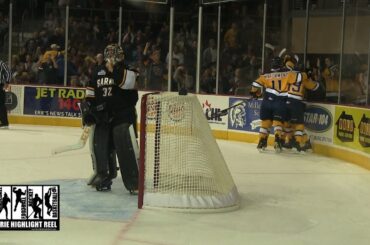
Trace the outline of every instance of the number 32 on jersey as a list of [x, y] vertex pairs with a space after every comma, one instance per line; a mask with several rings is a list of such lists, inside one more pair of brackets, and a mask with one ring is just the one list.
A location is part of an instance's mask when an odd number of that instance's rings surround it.
[[103, 97], [108, 97], [112, 96], [112, 87], [102, 87], [103, 95]]

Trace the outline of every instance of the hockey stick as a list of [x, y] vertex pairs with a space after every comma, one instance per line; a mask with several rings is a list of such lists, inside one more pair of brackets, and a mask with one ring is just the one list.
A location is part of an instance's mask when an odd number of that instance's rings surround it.
[[[32, 213], [26, 218], [29, 218], [33, 215], [35, 211], [30, 212]], [[35, 207], [39, 207], [42, 203], [40, 203]]]
[[52, 155], [54, 155], [66, 152], [75, 150], [82, 149], [85, 145], [89, 136], [89, 135], [91, 128], [90, 126], [85, 126], [83, 130], [83, 132], [80, 138], [76, 144], [64, 146], [59, 147], [52, 150]]
[[246, 106], [246, 102], [242, 101], [242, 102], [236, 104], [222, 110], [215, 114], [211, 119], [212, 119], [219, 116], [225, 116], [227, 115], [229, 110], [239, 106], [243, 106], [244, 107]]
[[276, 50], [275, 49], [275, 47], [269, 43], [267, 43], [266, 42], [265, 47], [270, 49], [272, 51]]
[[278, 56], [281, 58], [283, 55], [287, 50], [286, 48], [283, 48], [280, 52]]
[[[269, 43], [265, 43], [265, 47], [269, 49], [273, 52], [275, 51], [276, 47], [272, 45]], [[285, 48], [284, 48], [279, 52], [278, 57], [282, 57], [285, 52], [286, 54], [287, 49]]]

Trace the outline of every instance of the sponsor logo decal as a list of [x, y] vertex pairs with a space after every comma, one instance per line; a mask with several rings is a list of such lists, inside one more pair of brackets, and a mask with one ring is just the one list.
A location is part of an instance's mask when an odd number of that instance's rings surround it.
[[309, 130], [315, 132], [324, 132], [329, 130], [332, 126], [333, 121], [333, 117], [330, 111], [323, 107], [313, 105], [308, 107], [307, 106], [306, 112], [305, 110], [304, 117], [305, 127]]
[[343, 111], [338, 119], [336, 123], [337, 127], [337, 132], [336, 132], [338, 139], [342, 141], [343, 142], [352, 142], [354, 141], [354, 137], [355, 123], [353, 119], [353, 116], [349, 114], [346, 114], [345, 111]]
[[364, 113], [363, 115], [360, 122], [358, 126], [359, 132], [359, 143], [364, 147], [370, 147], [370, 118], [366, 117]]

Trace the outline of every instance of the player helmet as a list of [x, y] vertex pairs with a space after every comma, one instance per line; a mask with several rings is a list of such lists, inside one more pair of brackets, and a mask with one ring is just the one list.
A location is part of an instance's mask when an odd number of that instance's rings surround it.
[[277, 70], [282, 68], [283, 66], [283, 62], [281, 58], [279, 57], [274, 57], [273, 59], [272, 57], [271, 64], [271, 70]]
[[297, 66], [298, 60], [298, 56], [296, 55], [290, 54], [288, 54], [284, 56], [284, 60], [283, 62], [286, 67], [291, 70], [292, 70]]
[[117, 45], [118, 44], [109, 44], [104, 50], [104, 57], [105, 61], [109, 61], [115, 64], [118, 62], [123, 61], [124, 57], [124, 53], [122, 47]]

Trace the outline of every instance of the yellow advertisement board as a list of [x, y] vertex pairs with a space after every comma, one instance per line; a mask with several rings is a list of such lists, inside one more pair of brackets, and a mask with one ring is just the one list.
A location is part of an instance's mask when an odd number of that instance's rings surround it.
[[336, 106], [335, 110], [334, 131], [334, 144], [337, 145], [347, 147], [352, 149], [361, 151], [370, 154], [370, 109], [340, 106]]

